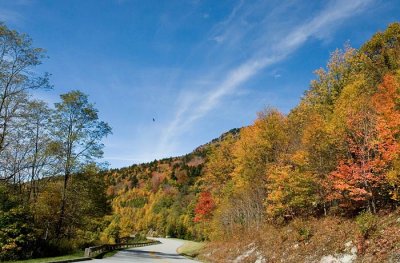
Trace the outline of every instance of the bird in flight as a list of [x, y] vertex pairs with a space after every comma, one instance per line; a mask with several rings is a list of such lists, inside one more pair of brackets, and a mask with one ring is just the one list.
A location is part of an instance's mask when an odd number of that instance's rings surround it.
[[153, 122], [155, 122], [155, 118], [153, 118]]

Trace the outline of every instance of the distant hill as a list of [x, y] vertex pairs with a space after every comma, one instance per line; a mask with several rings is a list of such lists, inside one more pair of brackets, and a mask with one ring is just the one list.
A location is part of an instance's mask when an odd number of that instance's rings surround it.
[[236, 138], [239, 136], [241, 128], [234, 128], [230, 130], [229, 131], [224, 133], [220, 136], [219, 137], [214, 139], [209, 142], [198, 147], [193, 152], [200, 151], [205, 148], [211, 145], [216, 144], [222, 141], [229, 135], [231, 135]]
[[198, 147], [190, 153], [182, 156], [166, 158], [147, 163], [137, 164], [122, 168], [109, 170], [103, 174], [107, 185], [107, 194], [114, 211], [114, 216], [108, 230], [113, 231], [112, 227], [118, 225], [121, 235], [130, 235], [132, 230], [139, 232], [143, 229], [149, 229], [155, 233], [165, 235], [187, 238], [200, 238], [204, 233], [197, 228], [193, 222], [194, 216], [194, 209], [201, 179], [204, 173], [204, 169], [207, 153], [211, 147], [215, 147], [230, 134], [235, 138], [239, 137], [240, 128], [234, 128], [207, 143]]

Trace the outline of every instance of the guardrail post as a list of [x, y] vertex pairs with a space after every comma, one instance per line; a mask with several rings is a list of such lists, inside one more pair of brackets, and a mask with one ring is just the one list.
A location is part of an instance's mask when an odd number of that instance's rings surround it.
[[90, 257], [90, 254], [91, 248], [85, 248], [84, 257]]

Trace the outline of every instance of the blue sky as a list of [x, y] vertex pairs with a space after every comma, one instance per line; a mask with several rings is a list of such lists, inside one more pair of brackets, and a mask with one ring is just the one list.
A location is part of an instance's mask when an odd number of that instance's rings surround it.
[[91, 101], [95, 102], [101, 117], [113, 127], [113, 134], [105, 140], [105, 159], [114, 167], [120, 167], [161, 158], [185, 154], [232, 128], [245, 126], [253, 122], [257, 112], [268, 106], [275, 107], [286, 113], [297, 104], [314, 76], [312, 71], [325, 65], [330, 53], [347, 42], [357, 48], [379, 30], [384, 30], [389, 23], [400, 21], [400, 4], [397, 0], [281, 1], [214, 1], [189, 0], [185, 1], [75, 0], [64, 1], [44, 0], [0, 0], [0, 19], [12, 28], [28, 34], [33, 38], [35, 46], [45, 48], [49, 57], [38, 70], [51, 72], [54, 90], [35, 95], [52, 104], [57, 101], [59, 95], [73, 89], [79, 89], [88, 94]]

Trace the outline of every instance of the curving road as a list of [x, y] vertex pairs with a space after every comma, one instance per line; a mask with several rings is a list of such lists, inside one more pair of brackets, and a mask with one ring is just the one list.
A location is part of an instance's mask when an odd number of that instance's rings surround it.
[[147, 246], [145, 247], [131, 248], [119, 251], [114, 256], [102, 259], [97, 259], [90, 262], [94, 261], [98, 263], [107, 263], [130, 262], [150, 262], [177, 263], [175, 262], [184, 263], [193, 263], [198, 261], [191, 260], [178, 254], [176, 251], [184, 242], [176, 239], [156, 238], [151, 238], [161, 242], [161, 244]]

